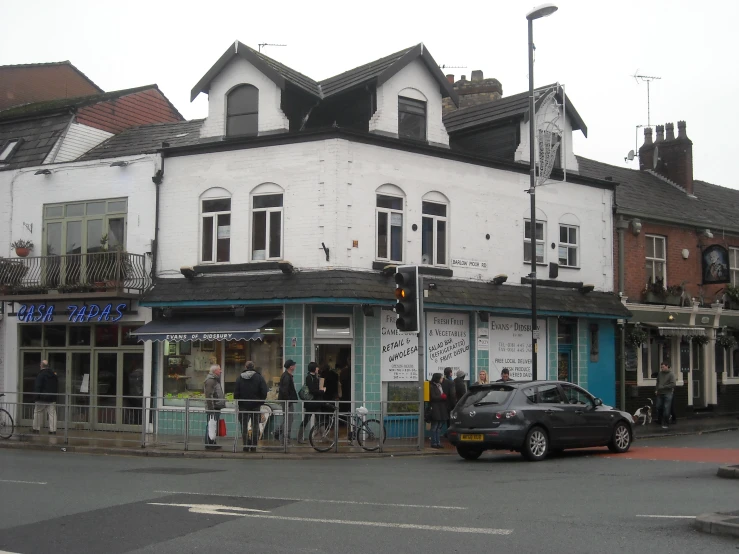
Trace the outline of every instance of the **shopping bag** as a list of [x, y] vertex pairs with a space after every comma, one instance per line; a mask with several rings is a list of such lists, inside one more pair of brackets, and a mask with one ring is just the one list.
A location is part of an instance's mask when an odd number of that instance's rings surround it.
[[208, 436], [210, 440], [211, 441], [215, 441], [217, 434], [217, 428], [216, 419], [212, 417], [210, 417], [208, 423]]
[[218, 430], [218, 435], [219, 437], [223, 437], [227, 436], [227, 432], [226, 423], [224, 419], [219, 419]]

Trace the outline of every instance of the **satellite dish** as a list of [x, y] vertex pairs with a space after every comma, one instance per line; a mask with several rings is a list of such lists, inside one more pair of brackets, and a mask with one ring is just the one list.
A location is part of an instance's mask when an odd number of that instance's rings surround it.
[[629, 161], [633, 161], [635, 157], [635, 153], [634, 150], [630, 150], [627, 155], [628, 162]]

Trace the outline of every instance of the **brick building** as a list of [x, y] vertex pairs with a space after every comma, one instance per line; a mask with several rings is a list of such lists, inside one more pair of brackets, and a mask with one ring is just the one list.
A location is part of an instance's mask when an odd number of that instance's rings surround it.
[[685, 122], [679, 121], [677, 137], [672, 123], [657, 126], [654, 141], [651, 128], [645, 129], [645, 142], [639, 150], [639, 171], [578, 158], [581, 174], [612, 180], [618, 183], [615, 202], [614, 265], [619, 290], [633, 315], [622, 333], [624, 354], [622, 363], [623, 391], [627, 408], [633, 412], [654, 397], [655, 375], [662, 361], [669, 361], [678, 383], [675, 395], [677, 416], [706, 411], [739, 411], [739, 352], [735, 342], [739, 326], [739, 313], [735, 286], [739, 284], [739, 191], [693, 179], [692, 143], [687, 135]]

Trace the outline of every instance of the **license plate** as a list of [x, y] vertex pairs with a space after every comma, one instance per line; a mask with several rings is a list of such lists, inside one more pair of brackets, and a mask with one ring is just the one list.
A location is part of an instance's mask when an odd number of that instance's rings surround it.
[[483, 441], [485, 437], [481, 434], [461, 434], [460, 436], [460, 440], [463, 441]]

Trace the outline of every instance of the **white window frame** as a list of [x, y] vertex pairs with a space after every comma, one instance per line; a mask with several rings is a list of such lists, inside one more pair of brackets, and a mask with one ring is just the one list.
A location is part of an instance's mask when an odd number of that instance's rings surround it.
[[[284, 228], [285, 224], [284, 205], [285, 197], [284, 192], [278, 192], [266, 192], [251, 195], [251, 239], [250, 243], [251, 257], [251, 262], [269, 261], [282, 260], [284, 253]], [[266, 212], [265, 223], [265, 241], [264, 258], [255, 258], [255, 251], [253, 247], [255, 215], [255, 213]], [[279, 256], [270, 258], [269, 254], [271, 245], [270, 229], [270, 225], [272, 214], [280, 212], [280, 247]], [[263, 196], [275, 196], [278, 195], [282, 196], [282, 206], [277, 207], [259, 208], [254, 208], [254, 199]]]
[[[405, 202], [405, 198], [396, 194], [391, 194], [384, 192], [375, 192], [375, 209], [376, 213], [375, 222], [375, 256], [376, 260], [394, 263], [403, 263], [404, 257], [404, 231], [405, 219], [404, 214]], [[392, 214], [400, 214], [401, 218], [401, 238], [400, 242], [401, 246], [400, 259], [396, 260], [392, 259]], [[387, 214], [388, 227], [387, 228], [387, 257], [380, 257], [379, 252], [380, 239], [379, 236], [379, 223], [380, 213]], [[399, 210], [390, 208], [386, 208], [377, 206], [378, 196], [385, 196], [399, 199], [403, 208]]]
[[[579, 247], [580, 237], [579, 226], [560, 223], [559, 226], [559, 236], [557, 256], [558, 262], [560, 267], [573, 268], [580, 268], [580, 260]], [[567, 259], [569, 263], [569, 256], [570, 250], [574, 249], [575, 253], [576, 262], [573, 266], [568, 263], [564, 264], [561, 263], [560, 249], [565, 248], [567, 249]], [[561, 242], [561, 236], [562, 228], [566, 228], [568, 231], [568, 241], [569, 239], [569, 231], [575, 229], [575, 243], [565, 242]]]
[[[353, 317], [351, 313], [320, 313], [314, 314], [313, 321], [313, 338], [316, 339], [330, 339], [328, 338], [350, 340], [354, 338], [354, 334]], [[318, 327], [318, 318], [335, 318], [348, 319], [349, 323], [349, 326], [345, 332], [339, 332], [337, 333], [329, 331], [323, 332], [319, 332]]]
[[[666, 356], [670, 361], [671, 365], [670, 369], [675, 377], [676, 382], [676, 386], [684, 386], [683, 374], [680, 370], [679, 365], [680, 345], [679, 338], [672, 337], [668, 337], [667, 343], [660, 346], [658, 353], [659, 361], [664, 360]], [[647, 378], [643, 377], [643, 364], [642, 351], [644, 344], [639, 348], [638, 355], [637, 386], [656, 386], [657, 379], [650, 377]], [[649, 340], [653, 338], [656, 340], [660, 337], [652, 330], [646, 343], [648, 349], [648, 362], [650, 369], [652, 366], [652, 352], [650, 347]], [[691, 365], [692, 363], [692, 349], [691, 351]]]
[[733, 286], [739, 286], [739, 248], [730, 247], [729, 250], [730, 279]]
[[[229, 231], [229, 257], [228, 261], [217, 261], [218, 221], [218, 216], [228, 214], [231, 218], [231, 223], [228, 227], [232, 227], [233, 220], [232, 199], [230, 196], [220, 196], [216, 197], [202, 197], [199, 199], [200, 203], [200, 232], [198, 248], [199, 252], [198, 258], [202, 264], [226, 264], [231, 263], [231, 232]], [[213, 225], [212, 246], [212, 260], [205, 260], [203, 254], [203, 235], [205, 228], [204, 219], [207, 217], [213, 217], [212, 227]], [[228, 211], [209, 212], [203, 212], [203, 202], [215, 200], [229, 200], [230, 208]]]
[[[725, 353], [724, 358], [724, 364], [722, 376], [722, 383], [729, 384], [739, 384], [739, 366], [734, 366], [734, 353], [739, 351], [739, 348], [735, 348], [730, 351]], [[715, 341], [708, 344], [713, 344], [715, 349]]]
[[[663, 273], [661, 277], [663, 278], [663, 285], [667, 288], [667, 276], [666, 243], [666, 237], [664, 236], [647, 234], [645, 237], [647, 241], [652, 240], [654, 241], [654, 246], [653, 251], [655, 254], [657, 250], [656, 247], [657, 241], [661, 241], [663, 247], [662, 249], [664, 257], [663, 258], [651, 257], [645, 255], [646, 263], [646, 268], [648, 272], [647, 278], [650, 279], [652, 283], [656, 282], [655, 267], [654, 263], [662, 263], [663, 267]], [[645, 243], [645, 253], [647, 249]]]
[[9, 158], [13, 155], [15, 151], [18, 147], [20, 143], [20, 138], [14, 138], [9, 140], [4, 144], [0, 150], [0, 163], [8, 163]]
[[[535, 219], [534, 232], [535, 235], [535, 229], [538, 224], [542, 224], [542, 240], [537, 239], [535, 242], [536, 248], [541, 243], [543, 252], [542, 261], [536, 261], [536, 265], [546, 265], [547, 261], [546, 248], [546, 244], [547, 228], [545, 220]], [[536, 259], [536, 252], [532, 252], [532, 260], [525, 260], [525, 253], [526, 245], [530, 245], [531, 243], [530, 237], [526, 237], [526, 224], [530, 222], [530, 218], [525, 218], [523, 228], [523, 242], [524, 246], [523, 255], [524, 263], [529, 264]]]
[[[423, 236], [421, 241], [422, 245], [422, 264], [425, 265], [439, 267], [449, 267], [449, 254], [448, 250], [449, 238], [449, 207], [448, 203], [429, 200], [422, 200], [422, 223], [421, 230], [423, 235], [423, 219], [430, 219], [432, 223], [432, 233], [433, 237], [432, 244], [433, 263], [427, 263], [423, 261]], [[444, 222], [445, 226], [444, 249], [445, 259], [443, 263], [438, 263], [439, 244], [438, 239], [438, 222]], [[424, 203], [436, 204], [440, 206], [444, 206], [446, 215], [442, 216], [429, 214], [424, 214], [423, 207]]]

